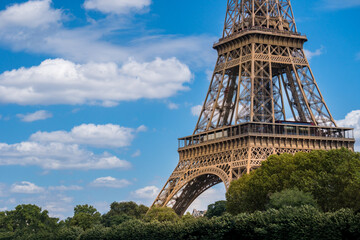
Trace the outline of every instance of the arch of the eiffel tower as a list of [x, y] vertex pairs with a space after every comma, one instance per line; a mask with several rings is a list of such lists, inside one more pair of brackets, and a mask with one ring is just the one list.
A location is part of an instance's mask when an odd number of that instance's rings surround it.
[[308, 38], [297, 31], [290, 0], [228, 0], [225, 24], [222, 37], [213, 47], [218, 53], [218, 57], [210, 86], [193, 135], [179, 139], [179, 162], [169, 179], [154, 202], [153, 206], [170, 206], [181, 216], [199, 195], [216, 184], [223, 183], [227, 191], [231, 181], [237, 179], [255, 169], [272, 154], [304, 152], [320, 149], [327, 150], [345, 147], [353, 150], [355, 141], [352, 128], [338, 128], [320, 91], [302, 47]]

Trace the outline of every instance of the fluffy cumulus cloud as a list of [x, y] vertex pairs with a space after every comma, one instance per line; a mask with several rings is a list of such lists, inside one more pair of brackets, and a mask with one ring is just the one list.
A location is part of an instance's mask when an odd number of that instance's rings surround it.
[[346, 115], [345, 119], [339, 120], [338, 119], [337, 124], [341, 127], [347, 127], [354, 128], [354, 136], [356, 139], [356, 150], [359, 151], [360, 151], [360, 110], [354, 110]]
[[174, 58], [163, 60], [159, 58], [147, 63], [140, 63], [132, 60], [121, 67], [114, 63], [106, 63], [102, 64], [92, 63], [82, 65], [61, 59], [46, 60], [38, 66], [29, 68], [22, 68], [5, 72], [0, 75], [0, 102], [5, 103], [14, 103], [24, 105], [32, 105], [39, 104], [43, 105], [56, 104], [100, 104], [106, 106], [113, 106], [117, 104], [121, 101], [130, 100], [135, 100], [143, 98], [154, 99], [166, 98], [173, 95], [179, 91], [188, 89], [183, 85], [191, 80], [191, 73], [188, 67]]
[[131, 193], [132, 196], [139, 199], [150, 199], [154, 200], [157, 195], [159, 194], [160, 190], [158, 187], [154, 186], [146, 186], [146, 187], [139, 189]]
[[150, 206], [153, 202], [157, 196], [159, 194], [160, 190], [158, 187], [154, 186], [147, 186], [145, 187], [132, 192], [131, 193], [130, 195], [135, 199], [138, 199], [138, 202], [142, 203], [142, 204]]
[[62, 16], [61, 10], [52, 9], [51, 6], [52, 0], [33, 0], [35, 1], [30, 1], [20, 4], [14, 4], [8, 7], [4, 10], [0, 12], [0, 28], [8, 28], [16, 26], [16, 27], [37, 28], [39, 27], [44, 28], [50, 26], [48, 25], [57, 24], [61, 20]]
[[[130, 56], [142, 62], [146, 62], [150, 63], [156, 56], [166, 59], [176, 56], [182, 61], [186, 60], [186, 64], [199, 65], [208, 64], [216, 52], [210, 50], [209, 46], [211, 46], [215, 38], [207, 36], [188, 36], [184, 37], [178, 36], [154, 35], [149, 36], [145, 35], [143, 31], [132, 29], [132, 31], [138, 31], [136, 42], [118, 33], [117, 37], [123, 39], [120, 44], [114, 44], [103, 39], [112, 39], [115, 33], [119, 29], [128, 29], [132, 26], [137, 26], [125, 17], [107, 18], [97, 22], [92, 21], [86, 26], [70, 29], [65, 27], [62, 23], [67, 19], [72, 18], [67, 16], [61, 10], [52, 8], [50, 0], [34, 0], [10, 6], [0, 12], [0, 43], [17, 51], [24, 51], [32, 53], [40, 53], [63, 58], [75, 62], [86, 63], [90, 61], [101, 62], [106, 62], [127, 63]], [[98, 0], [100, 1], [89, 0], [86, 5], [95, 9], [111, 9], [112, 13], [121, 10], [139, 9], [150, 4], [150, 0]]]
[[101, 177], [94, 180], [90, 185], [94, 187], [98, 187], [117, 188], [123, 188], [128, 186], [132, 183], [125, 179], [117, 179], [113, 177], [109, 176], [107, 177]]
[[305, 54], [308, 60], [310, 60], [314, 57], [319, 56], [323, 54], [324, 49], [322, 46], [321, 48], [314, 50], [316, 51], [311, 51], [307, 49], [304, 49]]
[[96, 154], [86, 149], [87, 146], [102, 148], [116, 148], [129, 146], [137, 133], [146, 130], [146, 126], [141, 126], [136, 129], [122, 127], [118, 125], [109, 124], [105, 125], [84, 124], [75, 127], [69, 132], [64, 131], [44, 132], [38, 132], [30, 136], [30, 140], [19, 143], [10, 144], [4, 143], [0, 143], [0, 165], [40, 166], [44, 169], [52, 170], [63, 169], [77, 169], [81, 170], [96, 169], [126, 169], [130, 167], [130, 163], [106, 152], [100, 154]]
[[38, 132], [30, 136], [30, 138], [32, 141], [44, 143], [49, 142], [57, 142], [69, 144], [76, 144], [87, 145], [95, 147], [99, 147], [112, 148], [129, 146], [134, 138], [136, 132], [143, 131], [145, 126], [141, 126], [137, 129], [122, 127], [118, 125], [110, 124], [103, 125], [87, 124], [83, 124], [75, 127], [69, 132], [64, 131], [44, 132]]
[[192, 115], [198, 117], [200, 114], [202, 109], [202, 105], [195, 105], [197, 106], [193, 106], [191, 109], [191, 111]]
[[81, 170], [98, 169], [109, 169], [128, 168], [132, 165], [128, 162], [120, 159], [107, 153], [100, 154], [96, 154], [83, 148], [76, 144], [68, 144], [53, 142], [48, 143], [28, 142], [21, 142], [23, 143], [10, 144], [0, 143], [0, 165], [10, 165], [33, 166], [39, 166], [45, 169], [53, 170], [66, 169], [77, 169]]
[[13, 193], [28, 194], [35, 194], [39, 193], [44, 192], [44, 188], [38, 186], [33, 183], [25, 181], [22, 182], [13, 184], [11, 187], [10, 191]]
[[96, 10], [105, 13], [123, 14], [132, 11], [138, 11], [143, 9], [147, 7], [151, 4], [151, 0], [86, 0], [84, 4], [84, 7], [89, 10]]
[[44, 120], [52, 117], [53, 116], [52, 113], [49, 112], [44, 110], [40, 110], [33, 113], [25, 114], [17, 114], [17, 117], [21, 119], [21, 121], [26, 122], [32, 122], [40, 120]]

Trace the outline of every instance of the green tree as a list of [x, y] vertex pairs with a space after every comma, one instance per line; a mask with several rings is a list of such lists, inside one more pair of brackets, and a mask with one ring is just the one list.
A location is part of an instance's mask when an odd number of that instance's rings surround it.
[[24, 236], [29, 236], [32, 234], [46, 235], [54, 233], [58, 230], [58, 219], [49, 217], [48, 211], [44, 210], [43, 212], [39, 206], [29, 204], [16, 206], [15, 210], [7, 211], [5, 217], [2, 213], [3, 218], [2, 225], [6, 227], [8, 231], [14, 233], [15, 238], [24, 239]]
[[109, 227], [121, 224], [123, 222], [128, 221], [134, 219], [142, 219], [145, 215], [149, 208], [143, 205], [138, 205], [134, 202], [130, 201], [132, 202], [113, 202], [110, 206], [110, 211], [102, 216], [102, 223], [107, 227]]
[[110, 210], [108, 213], [108, 215], [112, 216], [117, 215], [124, 215], [124, 214], [128, 216], [138, 218], [136, 219], [141, 219], [147, 213], [148, 209], [149, 208], [143, 205], [138, 205], [134, 202], [130, 201], [131, 202], [113, 202], [110, 206]]
[[276, 192], [280, 192], [285, 189], [297, 188], [302, 191], [311, 193], [323, 211], [332, 211], [344, 208], [350, 208], [356, 211], [360, 209], [360, 154], [346, 149], [323, 151], [313, 151], [309, 153], [298, 153], [294, 155], [287, 154], [270, 156], [267, 161], [263, 162], [262, 166], [248, 175], [244, 176], [238, 180], [232, 182], [226, 195], [227, 199], [227, 210], [234, 215], [243, 212], [251, 212], [257, 210], [264, 210], [269, 201], [269, 196]]
[[210, 218], [214, 217], [218, 217], [222, 215], [226, 212], [226, 201], [218, 201], [213, 204], [210, 204], [207, 209], [207, 211], [205, 215], [206, 217]]
[[190, 221], [195, 220], [195, 217], [191, 214], [188, 212], [180, 218], [182, 219], [180, 220], [185, 221]]
[[125, 214], [115, 215], [104, 214], [102, 217], [101, 222], [105, 227], [111, 227], [116, 226], [124, 222], [132, 220], [137, 218], [129, 216]]
[[179, 220], [180, 219], [179, 217], [172, 208], [164, 207], [152, 207], [146, 215], [145, 214], [144, 220], [148, 222], [155, 220], [159, 221], [160, 222], [175, 222]]
[[286, 189], [280, 192], [277, 192], [271, 195], [269, 200], [269, 204], [267, 205], [267, 209], [273, 208], [275, 209], [279, 209], [285, 207], [298, 207], [302, 206], [307, 205], [315, 207], [318, 207], [317, 203], [313, 196], [309, 193], [306, 193], [297, 189]]
[[74, 214], [73, 218], [71, 218], [69, 222], [71, 226], [75, 226], [80, 227], [84, 230], [88, 229], [100, 224], [101, 219], [101, 215], [97, 210], [97, 209], [92, 206], [90, 206], [86, 204], [87, 205], [77, 205], [74, 209]]
[[100, 226], [97, 226], [87, 230], [83, 233], [81, 235], [79, 239], [80, 240], [100, 240], [105, 239], [105, 237], [108, 233], [109, 229], [99, 225]]
[[64, 227], [60, 229], [57, 235], [57, 240], [75, 240], [79, 239], [80, 235], [84, 232], [82, 228], [78, 227]]

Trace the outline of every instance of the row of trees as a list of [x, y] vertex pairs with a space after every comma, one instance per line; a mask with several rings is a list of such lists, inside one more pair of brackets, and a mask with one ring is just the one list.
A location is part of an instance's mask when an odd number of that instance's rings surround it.
[[285, 154], [271, 157], [257, 170], [232, 183], [226, 195], [228, 201], [220, 201], [208, 206], [208, 210], [205, 217], [196, 219], [189, 214], [179, 218], [171, 208], [154, 208], [149, 211], [147, 207], [133, 202], [115, 202], [111, 204], [109, 213], [102, 215], [93, 207], [88, 205], [80, 205], [75, 207], [74, 216], [63, 221], [49, 217], [48, 212], [34, 205], [19, 205], [14, 211], [0, 212], [0, 240], [11, 239], [45, 239], [49, 240], [94, 239], [114, 240], [121, 239], [298, 239], [360, 239], [360, 154], [344, 149], [326, 152], [322, 151], [316, 151], [309, 153], [299, 153], [294, 156]]
[[[188, 215], [167, 221], [131, 219], [110, 227], [100, 224], [96, 224], [88, 228], [84, 228], [72, 224], [67, 225], [63, 222], [56, 224], [56, 220], [46, 216], [41, 223], [32, 219], [30, 216], [22, 216], [26, 221], [22, 220], [16, 223], [12, 223], [7, 227], [2, 226], [0, 233], [0, 239], [39, 240], [149, 240], [165, 239], [182, 240], [192, 239], [195, 240], [225, 239], [254, 240], [258, 239], [281, 240], [279, 239], [294, 240], [302, 239], [351, 240], [360, 239], [360, 215], [355, 213], [349, 209], [344, 209], [333, 212], [324, 212], [311, 206], [304, 206], [298, 207], [291, 207], [287, 206], [279, 209], [271, 209], [264, 211], [257, 211], [253, 213], [244, 213], [236, 215], [231, 215], [226, 213], [219, 217], [215, 217], [209, 218], [205, 217], [196, 219]], [[30, 208], [30, 205], [23, 205], [24, 209]], [[46, 226], [45, 222], [53, 225]], [[45, 216], [46, 212], [39, 212]], [[157, 213], [161, 212], [157, 208]], [[1, 223], [4, 224], [3, 217]], [[11, 232], [9, 228], [13, 228]]]
[[[110, 207], [110, 211], [102, 216], [93, 206], [85, 205], [79, 205], [74, 208], [74, 216], [61, 221], [56, 218], [51, 218], [46, 210], [43, 211], [40, 207], [30, 204], [17, 206], [13, 211], [0, 212], [0, 239], [72, 239], [76, 239], [86, 230], [94, 228], [109, 228], [120, 225], [125, 222], [137, 220], [145, 220], [145, 215], [148, 210], [148, 207], [131, 202], [113, 202]], [[174, 213], [177, 218], [178, 216]]]

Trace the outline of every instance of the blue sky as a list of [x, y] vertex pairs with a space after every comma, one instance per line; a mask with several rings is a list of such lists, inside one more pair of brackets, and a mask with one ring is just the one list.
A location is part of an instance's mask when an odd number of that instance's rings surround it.
[[[0, 139], [0, 210], [12, 210], [17, 204], [28, 203], [36, 204], [49, 210], [52, 216], [64, 218], [72, 215], [74, 206], [78, 204], [92, 204], [102, 212], [106, 212], [111, 202], [131, 200], [150, 205], [178, 162], [177, 149], [177, 138], [190, 135], [195, 127], [199, 105], [203, 103], [217, 55], [211, 45], [221, 36], [226, 6], [226, 0], [171, 1], [159, 0], [35, 0], [31, 1], [3, 0], [0, 4]], [[360, 10], [360, 0], [293, 0], [292, 4], [299, 31], [307, 35], [309, 41], [305, 46], [315, 76], [331, 112], [340, 125], [356, 128], [356, 137], [360, 139], [360, 83], [357, 71], [360, 65], [360, 34], [357, 21]], [[212, 202], [224, 198], [224, 187], [220, 185], [208, 191], [190, 207], [202, 209]]]

